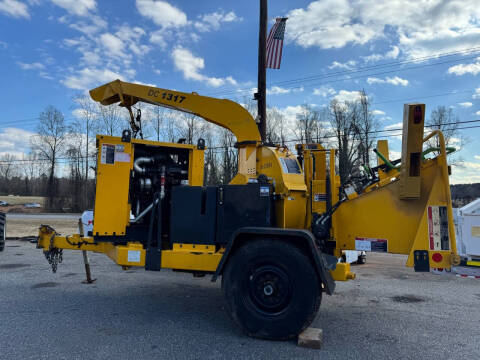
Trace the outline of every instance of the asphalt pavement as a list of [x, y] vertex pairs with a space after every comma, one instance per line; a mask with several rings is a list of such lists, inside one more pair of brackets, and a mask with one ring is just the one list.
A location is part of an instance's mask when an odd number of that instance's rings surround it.
[[403, 267], [405, 256], [368, 255], [367, 264], [353, 267], [358, 276], [356, 280], [337, 284], [336, 295], [324, 297], [319, 313], [312, 326], [322, 328], [324, 332], [324, 345], [322, 350], [305, 349], [297, 346], [294, 341], [280, 342], [252, 339], [241, 333], [230, 320], [225, 312], [220, 283], [212, 283], [209, 277], [195, 278], [188, 274], [163, 270], [159, 272], [146, 272], [142, 269], [123, 270], [101, 254], [91, 254], [92, 272], [97, 281], [90, 285], [82, 284], [84, 277], [81, 252], [65, 251], [63, 263], [59, 265], [58, 272], [53, 274], [41, 251], [28, 242], [7, 241], [5, 252], [0, 253], [0, 359], [260, 359], [478, 359], [480, 354], [480, 280], [427, 273], [414, 273], [412, 269]]

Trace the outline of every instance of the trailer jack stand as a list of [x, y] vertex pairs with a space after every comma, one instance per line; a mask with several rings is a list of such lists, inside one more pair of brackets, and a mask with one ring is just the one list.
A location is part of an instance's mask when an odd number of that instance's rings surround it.
[[85, 268], [86, 276], [86, 280], [85, 280], [81, 282], [85, 284], [90, 284], [97, 280], [96, 279], [92, 279], [91, 276], [90, 266], [87, 252], [86, 250], [82, 250], [83, 257]]

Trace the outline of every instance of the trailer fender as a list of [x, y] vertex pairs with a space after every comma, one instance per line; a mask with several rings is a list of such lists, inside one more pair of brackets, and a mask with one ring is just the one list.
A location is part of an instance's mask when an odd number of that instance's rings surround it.
[[252, 239], [267, 238], [271, 239], [286, 240], [293, 242], [299, 247], [306, 252], [311, 259], [319, 278], [324, 286], [325, 290], [328, 295], [332, 295], [335, 288], [335, 283], [329, 270], [335, 270], [337, 259], [333, 256], [320, 252], [315, 243], [315, 239], [313, 235], [310, 231], [298, 229], [288, 229], [264, 227], [243, 227], [234, 232], [226, 247], [223, 255], [212, 278], [212, 282], [215, 282], [219, 275], [221, 275], [231, 255], [245, 242]]

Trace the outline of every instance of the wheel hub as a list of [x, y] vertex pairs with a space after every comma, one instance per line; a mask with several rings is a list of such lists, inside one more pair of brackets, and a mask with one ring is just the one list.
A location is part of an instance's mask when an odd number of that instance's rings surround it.
[[248, 285], [250, 298], [258, 310], [264, 313], [273, 314], [278, 313], [286, 309], [289, 303], [292, 294], [290, 280], [286, 272], [282, 269], [278, 267], [270, 265], [266, 265], [255, 269], [249, 278], [249, 283]]

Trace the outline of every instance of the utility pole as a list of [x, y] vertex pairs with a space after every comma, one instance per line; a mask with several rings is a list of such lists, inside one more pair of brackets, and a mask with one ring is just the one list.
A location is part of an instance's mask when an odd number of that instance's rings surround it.
[[266, 62], [266, 45], [267, 29], [268, 9], [267, 0], [260, 0], [259, 36], [258, 61], [258, 89], [254, 97], [257, 101], [258, 109], [258, 115], [259, 121], [258, 126], [262, 141], [265, 142], [266, 138]]

